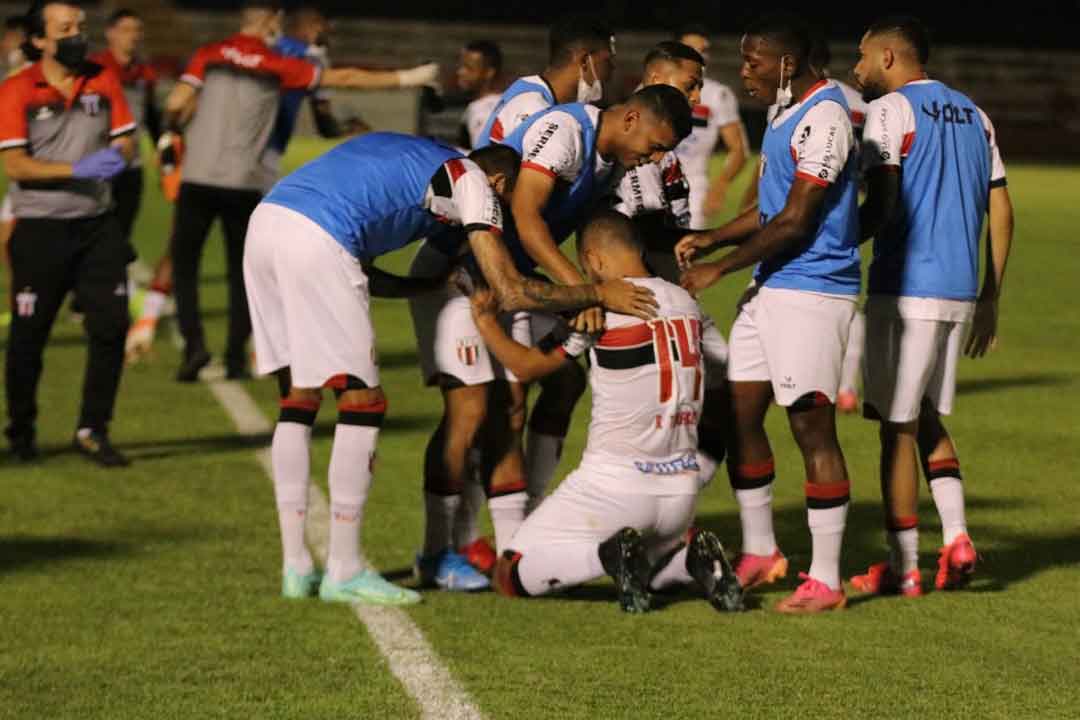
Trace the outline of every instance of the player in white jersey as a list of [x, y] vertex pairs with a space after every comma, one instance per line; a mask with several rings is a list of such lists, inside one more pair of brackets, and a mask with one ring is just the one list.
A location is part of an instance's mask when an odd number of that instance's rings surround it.
[[[749, 144], [745, 127], [740, 116], [736, 95], [729, 87], [709, 78], [705, 78], [699, 101], [694, 104], [694, 131], [676, 150], [690, 183], [691, 228], [702, 229], [708, 226], [708, 218], [723, 209], [730, 185], [746, 165], [749, 157]], [[676, 40], [697, 50], [708, 65], [711, 43], [705, 28], [691, 26], [685, 28], [676, 35]], [[709, 174], [710, 161], [719, 143], [728, 151], [724, 164], [716, 178], [710, 181]]]
[[462, 49], [456, 74], [458, 88], [472, 99], [463, 113], [460, 144], [469, 149], [477, 147], [483, 128], [498, 102], [501, 96], [499, 85], [503, 62], [501, 50], [496, 43], [485, 40], [477, 40], [469, 43]]
[[515, 342], [502, 330], [491, 293], [474, 292], [472, 300], [476, 324], [494, 356], [525, 379], [540, 377], [588, 352], [594, 404], [582, 463], [520, 526], [497, 564], [495, 583], [498, 593], [515, 597], [535, 596], [577, 585], [609, 573], [616, 582], [621, 607], [630, 613], [649, 610], [650, 590], [697, 581], [717, 609], [742, 609], [742, 591], [715, 535], [702, 530], [685, 543], [700, 487], [696, 456], [696, 427], [703, 394], [704, 369], [700, 348], [701, 312], [696, 302], [681, 288], [651, 275], [643, 261], [643, 247], [629, 218], [607, 209], [592, 216], [579, 237], [579, 260], [590, 278], [623, 278], [652, 290], [658, 302], [657, 317], [646, 324], [626, 315], [608, 313], [605, 330], [588, 336], [577, 321], [578, 331], [555, 332], [533, 348]]

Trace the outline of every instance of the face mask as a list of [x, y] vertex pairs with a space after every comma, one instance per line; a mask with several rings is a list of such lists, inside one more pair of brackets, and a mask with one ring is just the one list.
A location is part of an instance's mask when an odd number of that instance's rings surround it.
[[584, 71], [579, 69], [579, 78], [577, 94], [577, 102], [582, 103], [592, 103], [600, 101], [603, 96], [603, 86], [596, 72], [592, 59], [590, 54], [588, 58], [589, 67], [594, 77], [594, 81], [591, 85], [584, 80]]
[[25, 60], [22, 51], [18, 47], [9, 51], [6, 58], [6, 62], [8, 69], [13, 70], [21, 66]]
[[76, 70], [80, 68], [85, 61], [88, 51], [88, 38], [84, 35], [80, 34], [73, 36], [66, 37], [57, 41], [56, 60], [69, 69]]

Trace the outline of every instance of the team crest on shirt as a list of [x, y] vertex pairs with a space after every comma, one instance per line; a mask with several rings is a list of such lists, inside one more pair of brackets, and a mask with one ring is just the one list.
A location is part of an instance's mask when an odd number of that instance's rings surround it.
[[80, 102], [85, 113], [91, 116], [95, 116], [100, 112], [101, 106], [101, 96], [96, 93], [80, 95]]
[[467, 367], [471, 367], [476, 365], [479, 359], [480, 338], [476, 337], [468, 337], [457, 340], [457, 355], [460, 362]]
[[27, 318], [31, 317], [35, 314], [36, 302], [38, 297], [36, 293], [28, 286], [15, 296], [16, 306], [16, 311], [18, 316]]

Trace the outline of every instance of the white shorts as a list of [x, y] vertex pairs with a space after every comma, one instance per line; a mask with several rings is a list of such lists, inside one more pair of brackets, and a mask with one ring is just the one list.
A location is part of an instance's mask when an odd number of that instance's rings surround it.
[[[410, 298], [409, 304], [417, 340], [420, 367], [424, 383], [430, 386], [438, 384], [440, 376], [447, 376], [466, 386], [486, 384], [496, 379], [505, 379], [511, 382], [517, 381], [511, 372], [502, 367], [487, 349], [473, 319], [468, 298], [451, 284], [441, 291]], [[410, 277], [434, 277], [448, 272], [452, 262], [451, 258], [426, 243], [421, 244], [410, 268]], [[529, 345], [528, 316], [522, 315], [505, 318], [505, 324], [516, 341]]]
[[258, 374], [267, 374], [288, 366], [295, 388], [320, 388], [337, 375], [352, 375], [373, 389], [379, 385], [374, 333], [371, 320], [368, 281], [360, 263], [313, 221], [291, 209], [265, 202], [258, 205], [249, 222], [244, 259], [244, 274], [252, 324]]
[[868, 417], [898, 423], [909, 422], [918, 418], [924, 398], [943, 415], [951, 414], [955, 393], [957, 369], [962, 344], [970, 323], [944, 320], [904, 318], [896, 312], [894, 303], [871, 296], [866, 308], [866, 339], [863, 372], [866, 412]]
[[728, 379], [733, 382], [771, 382], [777, 404], [787, 408], [804, 395], [819, 392], [835, 403], [841, 376], [843, 360], [852, 317], [856, 309], [856, 296], [829, 294], [762, 287], [742, 307], [731, 330]]
[[0, 223], [6, 223], [13, 222], [15, 219], [12, 197], [10, 191], [4, 195], [2, 203], [0, 203]]
[[509, 548], [524, 555], [532, 548], [562, 544], [600, 543], [624, 527], [633, 527], [645, 534], [650, 558], [653, 562], [679, 544], [694, 518], [698, 494], [656, 495], [627, 492], [612, 492], [611, 485], [619, 482], [620, 467], [583, 464], [569, 475], [525, 520], [509, 543]]

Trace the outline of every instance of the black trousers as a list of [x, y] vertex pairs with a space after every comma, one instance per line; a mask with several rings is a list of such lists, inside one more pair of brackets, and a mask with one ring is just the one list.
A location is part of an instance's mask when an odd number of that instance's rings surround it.
[[182, 182], [175, 214], [175, 233], [173, 245], [174, 289], [180, 330], [184, 338], [187, 354], [207, 349], [200, 310], [198, 285], [201, 257], [212, 224], [219, 216], [222, 221], [226, 250], [229, 297], [228, 333], [225, 361], [228, 369], [246, 367], [246, 343], [252, 331], [243, 276], [244, 243], [250, 216], [261, 199], [261, 193], [253, 190], [234, 190]]
[[121, 237], [130, 243], [132, 238], [135, 221], [140, 208], [143, 191], [143, 171], [141, 167], [135, 167], [126, 170], [112, 180], [112, 191], [114, 203], [114, 214]]
[[81, 414], [77, 426], [104, 432], [112, 416], [123, 366], [125, 337], [129, 326], [126, 266], [134, 257], [130, 244], [121, 236], [112, 212], [95, 218], [68, 220], [25, 218], [17, 220], [10, 244], [12, 283], [12, 319], [7, 349], [5, 379], [9, 420], [8, 437], [22, 437], [33, 434], [38, 411], [36, 396], [43, 365], [43, 354], [54, 320], [67, 293], [73, 291], [85, 315], [84, 325], [90, 343], [83, 385]]

